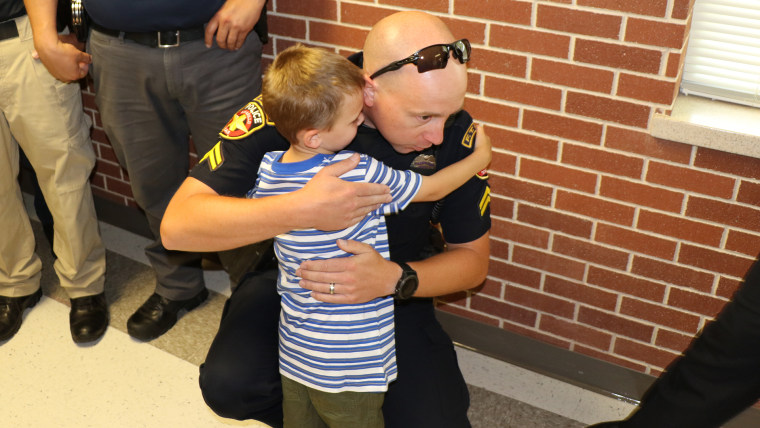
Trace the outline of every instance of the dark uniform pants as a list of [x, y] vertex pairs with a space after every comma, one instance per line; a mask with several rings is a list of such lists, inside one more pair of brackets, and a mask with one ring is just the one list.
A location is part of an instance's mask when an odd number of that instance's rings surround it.
[[165, 250], [160, 240], [159, 226], [167, 205], [176, 190], [188, 175], [189, 157], [188, 136], [192, 134], [197, 153], [201, 156], [210, 150], [219, 139], [218, 134], [235, 112], [259, 94], [261, 87], [261, 42], [255, 33], [251, 33], [240, 50], [227, 51], [215, 46], [206, 49], [203, 39], [191, 41], [169, 48], [157, 48], [145, 46], [93, 30], [90, 35], [88, 48], [93, 58], [91, 70], [95, 86], [96, 100], [105, 130], [119, 162], [127, 171], [136, 203], [145, 211], [155, 242], [145, 250], [157, 277], [156, 293], [173, 300], [187, 299], [201, 291], [204, 286], [199, 254]]
[[[237, 419], [256, 419], [276, 427], [282, 425], [281, 389], [278, 365], [278, 336], [277, 329], [280, 307], [276, 287], [276, 271], [246, 276], [226, 304], [219, 330], [200, 369], [200, 385], [206, 403], [221, 416]], [[398, 379], [390, 385], [383, 407], [385, 426], [391, 428], [447, 428], [466, 428], [470, 426], [467, 416], [469, 394], [458, 364], [453, 344], [435, 318], [433, 305], [430, 299], [416, 299], [396, 306], [395, 314]]]
[[745, 276], [743, 284], [715, 320], [706, 326], [682, 357], [678, 358], [647, 392], [639, 408], [620, 426], [628, 428], [670, 428], [674, 427], [703, 428], [718, 427], [760, 399], [760, 262], [756, 261]]

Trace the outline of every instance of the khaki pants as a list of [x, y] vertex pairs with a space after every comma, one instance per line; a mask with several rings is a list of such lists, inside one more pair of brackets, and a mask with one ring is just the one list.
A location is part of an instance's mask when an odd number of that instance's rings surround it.
[[0, 287], [0, 295], [11, 297], [29, 295], [39, 289], [41, 261], [34, 251], [35, 241], [17, 180], [19, 169], [19, 145], [24, 150], [36, 174], [45, 199], [54, 219], [54, 252], [57, 258], [54, 268], [62, 286], [72, 299], [103, 292], [105, 268], [105, 251], [99, 233], [89, 180], [95, 161], [94, 153], [89, 135], [89, 124], [82, 110], [80, 89], [78, 83], [66, 84], [55, 79], [40, 61], [32, 58], [33, 44], [31, 28], [27, 17], [23, 16], [15, 19], [20, 37], [0, 41], [0, 185]]

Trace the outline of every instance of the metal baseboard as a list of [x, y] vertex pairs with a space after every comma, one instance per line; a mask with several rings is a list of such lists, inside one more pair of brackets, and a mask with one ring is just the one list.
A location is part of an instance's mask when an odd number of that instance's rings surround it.
[[[655, 377], [588, 356], [577, 353], [505, 330], [478, 322], [437, 309], [438, 320], [456, 344], [491, 357], [589, 390], [634, 404], [638, 404], [647, 390], [654, 381]], [[760, 428], [760, 409], [751, 407], [726, 424], [724, 428]]]
[[577, 353], [502, 329], [481, 323], [443, 311], [437, 310], [437, 318], [455, 343], [487, 356], [602, 394], [635, 404], [639, 402], [644, 393], [654, 381], [654, 377], [620, 366]]

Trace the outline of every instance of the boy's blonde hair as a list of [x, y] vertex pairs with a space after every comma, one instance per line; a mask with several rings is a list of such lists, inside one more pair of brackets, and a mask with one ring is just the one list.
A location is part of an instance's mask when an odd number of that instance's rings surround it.
[[273, 120], [278, 131], [292, 143], [296, 143], [296, 136], [299, 131], [309, 129], [332, 129], [345, 96], [363, 90], [364, 81], [361, 69], [340, 55], [318, 48], [307, 47], [299, 44], [283, 50], [270, 66], [263, 79], [262, 100], [267, 115]]

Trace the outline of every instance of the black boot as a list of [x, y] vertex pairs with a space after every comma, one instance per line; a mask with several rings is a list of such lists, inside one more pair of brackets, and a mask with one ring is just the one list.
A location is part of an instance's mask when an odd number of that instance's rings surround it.
[[180, 310], [190, 311], [202, 303], [208, 296], [208, 289], [204, 289], [196, 295], [186, 300], [170, 300], [156, 293], [149, 297], [147, 301], [128, 319], [127, 328], [129, 335], [136, 339], [143, 341], [150, 341], [164, 334], [177, 322]]
[[70, 323], [71, 334], [75, 343], [82, 343], [91, 342], [100, 339], [104, 334], [109, 323], [109, 313], [104, 293], [72, 299], [71, 300]]
[[0, 341], [4, 341], [13, 337], [20, 328], [25, 310], [34, 306], [40, 299], [42, 295], [41, 289], [39, 289], [30, 295], [18, 297], [8, 297], [0, 296]]

